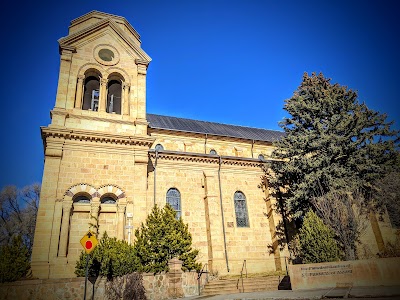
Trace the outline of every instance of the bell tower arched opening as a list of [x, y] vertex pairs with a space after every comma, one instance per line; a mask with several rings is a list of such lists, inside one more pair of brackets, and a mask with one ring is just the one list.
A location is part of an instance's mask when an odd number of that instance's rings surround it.
[[110, 79], [108, 83], [107, 90], [107, 102], [106, 111], [109, 113], [121, 114], [122, 90], [122, 84], [121, 80], [114, 79]]
[[100, 90], [100, 75], [95, 71], [91, 70], [91, 71], [86, 72], [85, 76], [84, 85], [84, 91], [83, 95], [82, 108], [83, 110], [87, 110], [98, 111], [99, 106]]

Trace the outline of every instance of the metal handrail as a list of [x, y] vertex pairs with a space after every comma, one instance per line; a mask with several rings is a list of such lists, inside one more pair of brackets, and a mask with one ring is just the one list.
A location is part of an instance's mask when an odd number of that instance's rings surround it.
[[[209, 264], [205, 263], [200, 271], [201, 272], [198, 272], [197, 280], [198, 282], [198, 291], [199, 297], [201, 292], [200, 287], [200, 281], [202, 274], [208, 274], [208, 265]], [[206, 278], [206, 284], [208, 281], [208, 275]], [[204, 268], [206, 269], [204, 272]]]
[[243, 294], [244, 290], [243, 275], [243, 270], [245, 267], [246, 273], [246, 279], [247, 277], [247, 267], [246, 260], [244, 260], [242, 266], [241, 272], [240, 274], [240, 278], [238, 278], [237, 285], [236, 285], [238, 290], [239, 288], [239, 282], [241, 279], [242, 285], [242, 291], [241, 291]]
[[243, 271], [244, 267], [246, 271], [246, 279], [247, 277], [247, 267], [246, 260], [244, 260], [242, 267], [241, 273], [241, 277], [242, 277]]

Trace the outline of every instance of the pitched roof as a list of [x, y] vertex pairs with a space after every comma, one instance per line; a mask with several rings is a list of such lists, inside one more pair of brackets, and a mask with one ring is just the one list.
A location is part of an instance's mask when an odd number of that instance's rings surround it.
[[147, 114], [147, 119], [149, 123], [149, 127], [155, 129], [160, 129], [205, 134], [237, 138], [269, 142], [276, 141], [286, 134], [280, 131], [271, 130], [225, 124], [203, 121], [174, 117], [151, 114]]

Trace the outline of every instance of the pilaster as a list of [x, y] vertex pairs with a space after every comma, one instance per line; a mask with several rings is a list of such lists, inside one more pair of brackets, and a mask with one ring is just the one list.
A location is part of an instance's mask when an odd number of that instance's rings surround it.
[[82, 103], [83, 85], [83, 81], [85, 77], [84, 75], [78, 75], [76, 91], [75, 106], [75, 108], [80, 109], [82, 108]]
[[219, 272], [223, 271], [224, 255], [222, 224], [219, 194], [219, 185], [217, 172], [208, 171], [204, 173], [204, 182], [205, 196], [204, 200], [205, 210], [205, 217], [207, 234], [208, 250], [208, 261], [209, 267], [212, 272]]
[[125, 218], [126, 204], [124, 204], [118, 203], [117, 210], [117, 239], [122, 240], [124, 240], [124, 232]]
[[149, 62], [137, 59], [136, 58], [135, 62], [137, 65], [137, 69], [138, 73], [137, 78], [137, 104], [136, 108], [137, 110], [136, 119], [139, 123], [137, 124], [142, 125], [143, 122], [146, 122], [146, 78], [148, 63]]
[[130, 115], [129, 108], [129, 85], [125, 83], [123, 83], [122, 86], [122, 95], [121, 95], [123, 107], [122, 110], [122, 114], [128, 116], [126, 115]]
[[101, 112], [106, 112], [107, 100], [107, 79], [101, 78], [100, 81], [99, 101], [99, 107], [98, 111]]
[[60, 61], [60, 68], [58, 84], [56, 102], [55, 107], [60, 108], [66, 108], [67, 96], [68, 90], [68, 86], [73, 53], [74, 49], [73, 47], [64, 47], [59, 51], [61, 52]]
[[60, 234], [59, 253], [58, 257], [67, 257], [68, 239], [69, 231], [70, 219], [72, 207], [72, 201], [64, 201], [62, 204], [62, 218]]

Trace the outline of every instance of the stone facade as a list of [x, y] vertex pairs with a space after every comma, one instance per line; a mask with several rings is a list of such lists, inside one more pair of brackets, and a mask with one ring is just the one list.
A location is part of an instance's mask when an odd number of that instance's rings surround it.
[[[41, 128], [44, 145], [45, 161], [40, 202], [32, 256], [33, 275], [38, 278], [65, 278], [74, 277], [75, 264], [82, 249], [79, 241], [89, 228], [89, 223], [98, 220], [100, 238], [104, 231], [113, 236], [133, 242], [133, 231], [129, 227], [138, 228], [155, 204], [165, 206], [166, 196], [171, 188], [179, 192], [180, 212], [193, 237], [193, 246], [199, 250], [199, 261], [207, 264], [210, 271], [217, 274], [239, 273], [245, 258], [250, 272], [261, 272], [281, 270], [288, 255], [287, 249], [282, 250], [277, 247], [275, 227], [280, 218], [272, 209], [275, 200], [268, 193], [268, 187], [261, 181], [263, 161], [257, 158], [261, 153], [267, 160], [272, 150], [272, 141], [168, 129], [149, 127], [146, 111], [146, 74], [151, 58], [142, 50], [140, 36], [124, 18], [104, 13], [93, 11], [72, 21], [67, 36], [59, 40], [60, 58], [60, 71], [55, 105], [51, 113], [51, 124]], [[238, 191], [243, 196], [248, 223], [244, 226], [238, 226], [237, 213], [233, 199]], [[154, 151], [157, 144], [164, 146], [163, 151]], [[217, 155], [210, 154], [211, 150], [217, 151]]]

